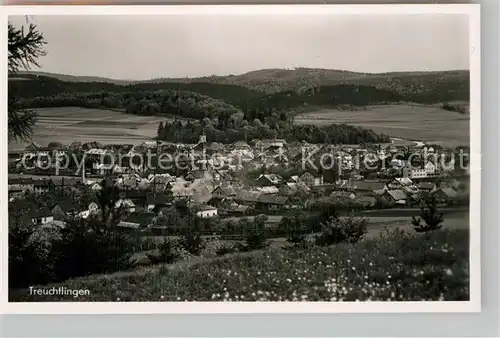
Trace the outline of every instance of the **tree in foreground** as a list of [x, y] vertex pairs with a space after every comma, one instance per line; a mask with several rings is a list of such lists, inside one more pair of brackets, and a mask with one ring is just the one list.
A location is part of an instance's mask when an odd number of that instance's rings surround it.
[[[45, 42], [43, 34], [38, 31], [36, 25], [30, 24], [26, 33], [23, 26], [21, 29], [16, 28], [9, 21], [8, 26], [8, 69], [9, 75], [16, 74], [20, 69], [29, 70], [34, 66], [39, 67], [38, 61], [39, 57], [46, 55], [44, 48]], [[23, 109], [19, 107], [13, 90], [9, 90], [8, 103], [8, 137], [9, 141], [18, 140], [28, 140], [32, 133], [37, 117], [36, 111], [29, 109]]]
[[[437, 230], [442, 228], [442, 223], [444, 220], [444, 214], [438, 210], [437, 205], [437, 201], [435, 196], [430, 196], [422, 202], [420, 213], [420, 217], [412, 216], [412, 224], [416, 232], [420, 233], [432, 231]], [[423, 219], [424, 223], [421, 223]]]

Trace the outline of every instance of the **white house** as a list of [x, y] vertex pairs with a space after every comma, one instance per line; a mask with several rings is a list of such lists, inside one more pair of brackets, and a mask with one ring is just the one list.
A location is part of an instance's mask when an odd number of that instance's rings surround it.
[[425, 169], [415, 168], [411, 168], [411, 166], [405, 166], [403, 169], [403, 178], [408, 178], [412, 179], [425, 178], [429, 175], [428, 174]]
[[92, 201], [89, 205], [88, 210], [92, 213], [94, 213], [98, 211], [99, 209], [99, 205], [97, 203], [93, 202]]
[[130, 213], [134, 213], [136, 211], [136, 207], [134, 203], [129, 199], [121, 199], [116, 202], [115, 207], [118, 208], [122, 207], [124, 210]]
[[203, 206], [198, 212], [197, 210], [196, 216], [200, 217], [201, 218], [209, 218], [216, 217], [217, 215], [217, 208], [209, 206]]
[[54, 221], [54, 218], [50, 210], [39, 210], [31, 213], [31, 219], [34, 225], [43, 225], [48, 223]]
[[424, 169], [428, 176], [429, 175], [434, 175], [436, 172], [436, 165], [433, 163], [429, 161], [425, 164]]

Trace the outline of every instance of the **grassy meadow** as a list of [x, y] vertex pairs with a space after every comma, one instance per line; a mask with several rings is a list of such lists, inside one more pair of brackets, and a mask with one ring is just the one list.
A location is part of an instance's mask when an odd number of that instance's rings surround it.
[[441, 230], [426, 234], [405, 233], [398, 230], [384, 230], [377, 238], [364, 240], [355, 244], [339, 244], [327, 247], [312, 247], [305, 249], [271, 247], [267, 249], [253, 252], [230, 254], [221, 257], [192, 259], [170, 264], [161, 264], [129, 271], [71, 279], [62, 283], [48, 286], [90, 290], [90, 295], [73, 298], [69, 296], [29, 296], [28, 290], [17, 290], [10, 293], [10, 301], [310, 301], [446, 301], [469, 300], [469, 257], [468, 230]]
[[295, 117], [295, 123], [322, 125], [336, 123], [343, 123], [371, 129], [378, 133], [383, 133], [392, 137], [441, 143], [451, 146], [466, 145], [470, 143], [469, 129], [470, 117], [466, 115], [442, 109], [438, 106], [428, 106], [416, 105], [385, 105], [366, 107], [366, 109], [348, 110], [324, 109], [300, 114]]
[[[33, 132], [32, 140], [40, 144], [45, 145], [51, 142], [56, 141], [69, 144], [75, 141], [86, 142], [97, 141], [105, 144], [110, 143], [138, 144], [145, 140], [150, 139], [156, 136], [159, 122], [167, 119], [165, 117], [155, 116], [146, 116], [128, 115], [123, 112], [99, 109], [94, 109], [74, 107], [57, 107], [55, 108], [42, 108], [36, 109], [39, 115], [38, 120]], [[9, 150], [14, 151], [23, 149], [30, 143], [22, 142], [13, 142], [9, 144]]]

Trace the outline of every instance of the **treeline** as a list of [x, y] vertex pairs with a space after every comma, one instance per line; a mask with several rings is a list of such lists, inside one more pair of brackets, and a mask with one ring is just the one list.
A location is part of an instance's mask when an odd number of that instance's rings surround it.
[[240, 140], [284, 138], [288, 141], [304, 141], [312, 143], [354, 144], [367, 143], [386, 143], [391, 140], [387, 135], [381, 134], [377, 134], [370, 130], [349, 125], [339, 124], [334, 124], [325, 126], [305, 125], [296, 125], [282, 121], [272, 126], [267, 123], [262, 123], [259, 119], [255, 119], [250, 123], [246, 120], [233, 116], [224, 123], [217, 119], [213, 121], [207, 118], [200, 121], [191, 121], [183, 122], [179, 120], [171, 122], [160, 123], [157, 138], [164, 141], [188, 143], [197, 143], [200, 133], [205, 132], [208, 142], [231, 143]]
[[48, 97], [38, 97], [18, 100], [18, 104], [25, 108], [48, 107], [63, 107], [72, 106], [92, 108], [119, 109], [129, 114], [140, 115], [153, 115], [173, 116], [186, 119], [195, 119], [201, 121], [183, 121], [167, 122], [158, 131], [158, 139], [176, 142], [196, 142], [201, 132], [205, 131], [208, 141], [221, 142], [233, 142], [238, 140], [258, 138], [274, 138], [279, 137], [291, 141], [306, 141], [312, 143], [339, 143], [350, 144], [388, 142], [388, 137], [363, 128], [346, 125], [329, 125], [325, 126], [299, 125], [293, 124], [293, 115], [284, 111], [273, 109], [244, 111], [226, 102], [205, 95], [188, 91], [163, 90], [151, 92], [100, 93], [63, 93]]
[[224, 118], [241, 111], [227, 102], [194, 92], [187, 91], [163, 90], [161, 91], [130, 92], [118, 93], [108, 93], [104, 92], [94, 93], [61, 93], [53, 96], [43, 97], [37, 97], [29, 99], [19, 99], [18, 104], [24, 108], [55, 107], [79, 107], [105, 109], [117, 109], [122, 110], [129, 114], [140, 115], [173, 115], [186, 118], [193, 118], [197, 119], [205, 117], [215, 117]]
[[[262, 119], [263, 115], [267, 115], [274, 112], [281, 113], [289, 113], [296, 108], [312, 106], [334, 108], [342, 105], [361, 106], [400, 102], [411, 102], [427, 104], [456, 101], [469, 101], [469, 85], [467, 79], [463, 77], [435, 77], [432, 81], [427, 77], [419, 83], [412, 76], [407, 80], [404, 76], [396, 78], [387, 78], [379, 77], [375, 79], [366, 78], [355, 83], [346, 83], [323, 85], [308, 87], [302, 87], [300, 91], [289, 90], [268, 94], [236, 85], [201, 82], [180, 83], [166, 82], [133, 83], [125, 85], [121, 85], [104, 82], [68, 82], [49, 77], [25, 74], [17, 76], [25, 80], [9, 80], [9, 93], [14, 93], [18, 99], [27, 99], [31, 106], [36, 108], [46, 107], [47, 103], [39, 98], [54, 97], [51, 102], [61, 98], [62, 93], [66, 98], [72, 94], [80, 98], [84, 92], [90, 95], [124, 96], [124, 94], [165, 91], [188, 91], [193, 92], [226, 102], [245, 112], [249, 117]], [[115, 108], [107, 105], [103, 105], [107, 108]], [[94, 108], [97, 102], [92, 102]], [[62, 102], [56, 106], [61, 106]]]
[[[133, 83], [125, 85], [121, 85], [105, 82], [77, 82], [63, 81], [47, 76], [38, 76], [26, 74], [18, 74], [15, 79], [9, 80], [9, 92], [15, 92], [17, 97], [23, 99], [33, 99], [41, 97], [51, 97], [60, 94], [97, 93], [105, 93], [109, 94], [114, 93], [143, 92], [148, 91], [150, 92], [162, 90], [191, 91], [233, 104], [239, 104], [255, 98], [264, 96], [267, 94], [239, 86], [234, 85], [203, 83], [171, 83], [167, 82], [157, 83], [152, 82], [144, 83]], [[37, 106], [40, 108], [45, 106]]]
[[465, 106], [458, 104], [453, 104], [445, 103], [441, 105], [441, 108], [445, 110], [457, 112], [461, 114], [467, 114], [467, 110]]

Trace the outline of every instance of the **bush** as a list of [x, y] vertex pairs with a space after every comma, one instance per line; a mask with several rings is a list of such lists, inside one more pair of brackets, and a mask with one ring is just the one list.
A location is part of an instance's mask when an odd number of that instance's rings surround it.
[[242, 249], [241, 244], [242, 243], [238, 243], [236, 244], [222, 244], [218, 249], [217, 247], [216, 254], [218, 256], [222, 256], [238, 252]]
[[152, 264], [164, 263], [168, 263], [168, 264], [172, 263], [178, 259], [180, 255], [178, 251], [178, 242], [170, 238], [165, 238], [159, 245], [157, 250], [157, 254], [150, 253], [146, 253], [146, 255], [149, 259]]
[[180, 241], [181, 246], [189, 253], [196, 256], [200, 255], [203, 249], [205, 248], [206, 244], [202, 236], [203, 234], [203, 220], [198, 217], [193, 217], [188, 227], [185, 231]]
[[10, 226], [8, 233], [9, 255], [9, 263], [8, 267], [9, 275], [9, 287], [20, 287], [37, 284], [44, 284], [54, 280], [54, 266], [55, 262], [52, 253], [52, 239], [59, 235], [48, 228], [37, 228], [31, 224], [21, 223], [17, 223]]
[[288, 217], [284, 216], [278, 227], [279, 231], [283, 233], [286, 237], [288, 242], [294, 245], [300, 245], [304, 242], [307, 235], [308, 226], [306, 220], [298, 216]]
[[[422, 202], [420, 213], [420, 218], [413, 216], [412, 219], [412, 224], [415, 231], [419, 233], [433, 231], [442, 228], [442, 223], [444, 220], [444, 214], [438, 211], [436, 198], [434, 196], [430, 196]], [[420, 223], [422, 219], [426, 223], [424, 224]]]
[[74, 277], [87, 275], [95, 273], [107, 273], [128, 268], [132, 251], [133, 242], [130, 236], [111, 225], [103, 225], [99, 219], [91, 219], [87, 220], [74, 220], [67, 222], [65, 227], [61, 231], [61, 240], [54, 242], [53, 253], [56, 257], [55, 273], [58, 280], [62, 280]]
[[251, 223], [246, 220], [246, 224], [243, 225], [244, 235], [245, 244], [248, 251], [257, 250], [265, 248], [268, 244], [267, 239], [265, 228], [265, 221], [267, 220], [267, 216], [263, 215], [258, 216], [257, 215]]
[[316, 237], [316, 244], [323, 246], [326, 246], [343, 242], [354, 243], [359, 241], [366, 234], [368, 221], [362, 217], [356, 217], [352, 214], [343, 220], [337, 217], [332, 217], [323, 225], [323, 229], [321, 234]]

